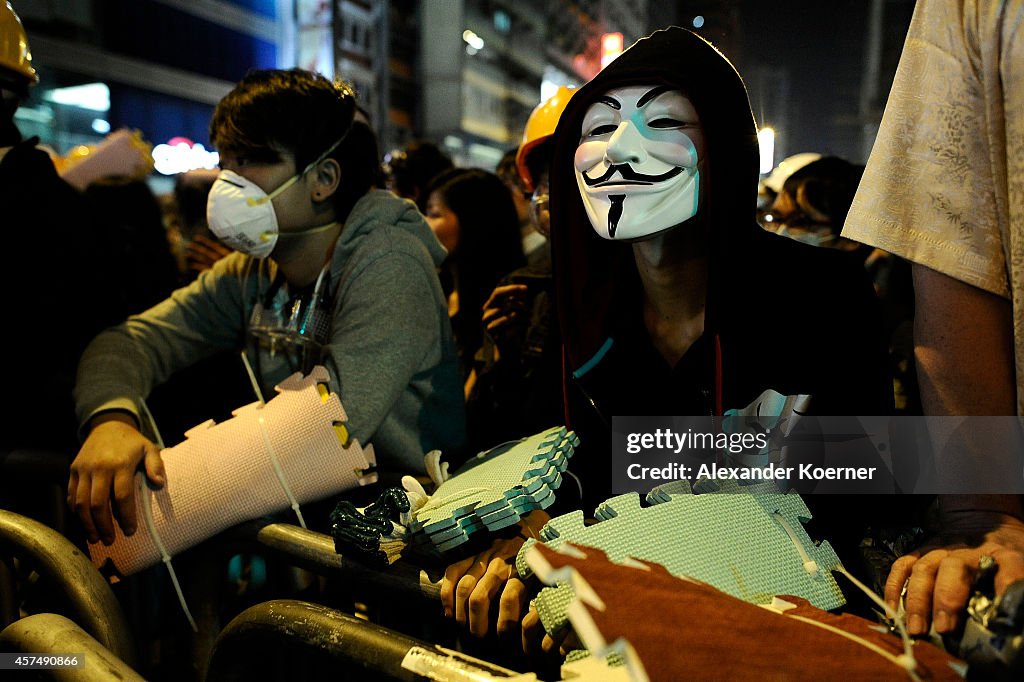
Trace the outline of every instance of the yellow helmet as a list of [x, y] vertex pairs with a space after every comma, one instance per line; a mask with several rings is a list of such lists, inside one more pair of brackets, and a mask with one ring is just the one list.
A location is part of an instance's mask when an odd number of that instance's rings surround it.
[[527, 162], [527, 157], [537, 146], [551, 137], [556, 129], [560, 117], [576, 90], [567, 86], [559, 86], [556, 94], [538, 105], [531, 114], [526, 124], [522, 140], [516, 155], [516, 165], [524, 187], [528, 191], [534, 191], [534, 180], [531, 176]]
[[29, 85], [37, 83], [39, 79], [37, 74], [31, 64], [31, 56], [26, 33], [18, 16], [9, 2], [0, 0], [0, 46], [0, 69], [5, 70], [22, 79]]

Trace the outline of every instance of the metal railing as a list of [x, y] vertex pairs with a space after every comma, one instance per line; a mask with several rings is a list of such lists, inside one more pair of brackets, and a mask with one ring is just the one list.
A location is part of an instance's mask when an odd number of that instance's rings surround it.
[[339, 574], [368, 587], [408, 596], [419, 596], [432, 600], [440, 600], [440, 579], [435, 580], [425, 571], [414, 565], [400, 561], [386, 568], [371, 567], [338, 554], [335, 549], [333, 540], [330, 536], [289, 524], [274, 522], [268, 519], [260, 519], [234, 527], [226, 534], [231, 539], [254, 542], [261, 548], [300, 567], [322, 575]]
[[[68, 540], [48, 526], [15, 513], [0, 509], [0, 564], [5, 558], [15, 556], [28, 567], [35, 571], [43, 583], [58, 593], [67, 609], [66, 615], [118, 657], [131, 665], [135, 660], [134, 641], [120, 606], [106, 581], [83, 553]], [[7, 564], [6, 579], [0, 582], [0, 603], [16, 606], [13, 581], [13, 566]], [[7, 617], [18, 614], [9, 612]], [[5, 621], [0, 627], [9, 625]]]
[[409, 681], [429, 679], [520, 682], [537, 681], [534, 674], [522, 675], [455, 652], [449, 651], [336, 610], [312, 603], [294, 600], [275, 600], [256, 605], [242, 612], [224, 628], [217, 640], [210, 661], [206, 682], [247, 682], [252, 679], [324, 679]]
[[22, 618], [0, 631], [0, 651], [15, 653], [49, 654], [56, 657], [67, 658], [75, 656], [77, 666], [48, 670], [46, 678], [62, 682], [141, 682], [145, 680], [122, 660], [75, 623], [60, 614], [42, 613]]

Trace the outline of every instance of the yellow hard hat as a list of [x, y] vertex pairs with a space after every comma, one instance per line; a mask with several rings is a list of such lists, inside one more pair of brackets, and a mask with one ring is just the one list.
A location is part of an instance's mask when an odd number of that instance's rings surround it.
[[27, 85], [38, 83], [39, 78], [31, 63], [31, 56], [26, 33], [10, 2], [4, 1], [0, 5], [0, 69], [6, 70], [25, 80]]
[[538, 105], [531, 114], [526, 124], [522, 140], [516, 155], [516, 165], [524, 187], [528, 191], [534, 191], [534, 180], [531, 176], [527, 162], [527, 158], [533, 149], [553, 135], [561, 115], [576, 90], [567, 86], [559, 86], [556, 94]]

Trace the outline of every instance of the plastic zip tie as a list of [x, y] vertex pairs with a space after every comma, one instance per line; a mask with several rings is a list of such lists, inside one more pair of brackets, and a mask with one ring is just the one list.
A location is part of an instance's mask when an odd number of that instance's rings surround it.
[[583, 485], [581, 480], [578, 476], [568, 469], [567, 469], [561, 474], [570, 476], [576, 484], [579, 494], [581, 501], [583, 498]]
[[804, 547], [798, 538], [795, 531], [786, 519], [776, 511], [772, 513], [773, 519], [780, 524], [802, 559], [804, 569], [810, 574], [816, 574], [818, 571], [817, 563], [809, 556]]
[[[137, 492], [141, 500], [143, 511], [143, 519], [150, 536], [161, 555], [161, 560], [166, 567], [181, 607], [193, 631], [198, 632], [197, 626], [188, 607], [171, 561], [171, 557], [158, 534], [152, 516], [152, 503], [143, 477]], [[155, 420], [144, 399], [139, 397], [139, 405], [144, 416], [149, 423], [157, 444], [161, 451], [165, 449], [165, 445]]]
[[140, 410], [151, 428], [157, 445], [161, 451], [165, 449], [165, 445], [158, 427], [155, 420], [144, 399], [140, 397], [138, 402]]
[[290, 503], [290, 507], [295, 514], [301, 527], [305, 529], [307, 528], [298, 503], [291, 490], [286, 480], [278, 458], [270, 440], [263, 414], [260, 413], [257, 420], [260, 426], [261, 432], [266, 450], [269, 457], [276, 476], [282, 488]]
[[[305, 336], [308, 325], [318, 304], [322, 285], [325, 276], [329, 269], [331, 263], [329, 259], [318, 275], [306, 312], [301, 322], [301, 326], [297, 330], [301, 336]], [[324, 227], [327, 228], [331, 227], [338, 223], [332, 223]]]
[[[914, 671], [916, 666], [907, 667], [905, 658], [906, 654], [900, 656], [896, 656], [869, 641], [831, 625], [817, 621], [813, 619], [793, 614], [784, 616], [824, 629], [856, 643], [888, 660], [906, 672], [913, 682], [920, 682], [920, 678]], [[912, 655], [909, 662], [914, 663]]]
[[[841, 563], [834, 570], [845, 576], [852, 583], [878, 605], [895, 624], [902, 640], [904, 650], [904, 654], [898, 657], [893, 657], [889, 654], [848, 633], [843, 634], [862, 643], [866, 646], [891, 659], [895, 663], [908, 672], [915, 681], [919, 678], [913, 672], [916, 668], [916, 660], [913, 654], [911, 641], [902, 618], [883, 600], [869, 588], [851, 574]], [[794, 530], [785, 518], [777, 512], [773, 512], [772, 516], [780, 524], [787, 534], [803, 560], [805, 569], [810, 573], [817, 573], [817, 564], [809, 556], [803, 546], [799, 541]]]
[[444, 505], [456, 500], [462, 499], [470, 496], [474, 493], [489, 490], [489, 488], [482, 486], [476, 486], [459, 491], [437, 499], [433, 498], [429, 499], [417, 512], [418, 514]]
[[900, 665], [909, 670], [916, 670], [916, 660], [913, 653], [913, 643], [908, 634], [904, 620], [899, 614], [874, 592], [848, 571], [843, 565], [839, 564], [834, 570], [843, 575], [881, 608], [886, 615], [893, 621], [902, 640], [904, 648], [904, 653]]
[[181, 607], [193, 631], [198, 633], [198, 628], [185, 600], [181, 587], [171, 561], [171, 557], [158, 534], [152, 516], [152, 503], [143, 477], [140, 482], [137, 492], [141, 497], [145, 524], [148, 531], [161, 556], [161, 560], [167, 568], [171, 581]]
[[245, 349], [241, 350], [241, 357], [252, 387], [261, 407], [266, 404], [265, 400]]

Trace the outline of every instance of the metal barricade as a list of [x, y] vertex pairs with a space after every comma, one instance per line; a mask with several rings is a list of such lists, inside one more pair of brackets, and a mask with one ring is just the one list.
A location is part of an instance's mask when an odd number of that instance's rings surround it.
[[44, 613], [28, 616], [17, 621], [0, 632], [0, 651], [11, 653], [42, 654], [65, 660], [75, 657], [74, 667], [57, 667], [48, 670], [46, 678], [62, 682], [142, 682], [143, 678], [117, 656], [72, 621], [58, 614]]
[[[0, 558], [16, 556], [22, 563], [36, 572], [43, 583], [59, 594], [66, 606], [66, 615], [119, 658], [131, 665], [135, 660], [134, 641], [120, 606], [106, 581], [82, 552], [59, 533], [41, 523], [6, 510], [0, 510]], [[9, 576], [7, 587], [0, 586], [5, 594], [0, 603], [16, 604]], [[7, 573], [13, 573], [9, 564]]]
[[289, 524], [275, 522], [264, 518], [236, 526], [227, 532], [226, 538], [256, 544], [259, 548], [300, 567], [322, 575], [339, 574], [369, 588], [384, 590], [394, 594], [423, 597], [435, 601], [440, 599], [440, 579], [434, 579], [425, 571], [401, 560], [386, 568], [371, 567], [344, 557], [336, 552], [333, 539], [327, 535]]
[[206, 678], [207, 682], [247, 682], [253, 678], [274, 680], [312, 679], [316, 678], [370, 681], [394, 680], [403, 681], [434, 679], [519, 682], [536, 681], [536, 675], [523, 675], [444, 649], [324, 606], [296, 600], [275, 600], [256, 605], [244, 611], [225, 627], [215, 644]]

